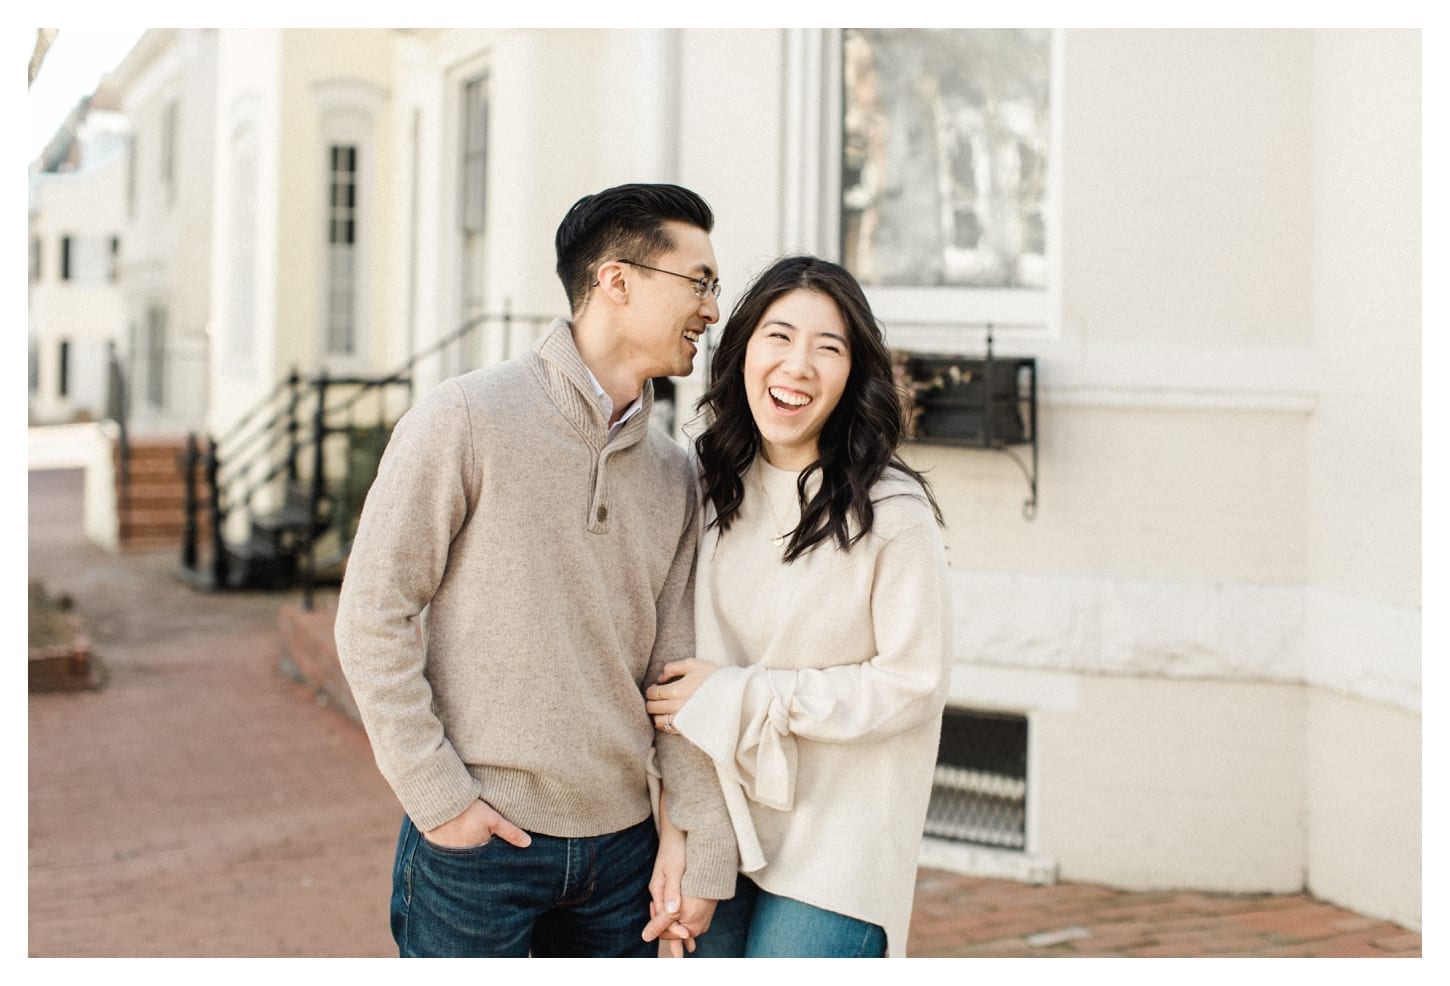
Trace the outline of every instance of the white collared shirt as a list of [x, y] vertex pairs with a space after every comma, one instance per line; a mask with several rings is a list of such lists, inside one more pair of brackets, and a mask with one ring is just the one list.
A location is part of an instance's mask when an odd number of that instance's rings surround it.
[[[602, 387], [590, 368], [586, 365], [586, 371], [595, 390], [596, 397], [607, 421], [613, 412], [613, 404], [612, 400]], [[617, 422], [610, 426], [609, 439], [642, 407], [642, 390], [626, 409]]]

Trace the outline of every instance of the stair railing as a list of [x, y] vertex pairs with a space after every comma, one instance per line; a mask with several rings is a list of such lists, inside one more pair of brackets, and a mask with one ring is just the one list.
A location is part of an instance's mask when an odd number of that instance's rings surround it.
[[[254, 497], [284, 478], [292, 484], [301, 479], [301, 462], [310, 456], [307, 519], [299, 539], [300, 578], [304, 609], [311, 609], [316, 578], [315, 551], [320, 523], [328, 519], [324, 504], [328, 501], [325, 445], [328, 438], [346, 432], [355, 406], [368, 395], [378, 396], [381, 415], [386, 405], [380, 395], [388, 388], [403, 387], [405, 407], [414, 401], [415, 367], [487, 326], [497, 325], [505, 354], [512, 351], [514, 325], [523, 324], [536, 333], [551, 322], [553, 316], [515, 316], [506, 309], [500, 314], [480, 314], [411, 356], [391, 372], [377, 377], [331, 377], [324, 371], [306, 378], [295, 368], [220, 437], [189, 435], [184, 471], [188, 488], [181, 564], [192, 573], [199, 572], [199, 511], [207, 508], [210, 522], [210, 584], [217, 589], [228, 588], [232, 577], [225, 536], [228, 516], [239, 510], [252, 514]], [[204, 493], [195, 492], [195, 475], [198, 468], [203, 472]], [[352, 543], [345, 539], [338, 550], [344, 558]], [[345, 396], [329, 405], [329, 395], [345, 390]]]

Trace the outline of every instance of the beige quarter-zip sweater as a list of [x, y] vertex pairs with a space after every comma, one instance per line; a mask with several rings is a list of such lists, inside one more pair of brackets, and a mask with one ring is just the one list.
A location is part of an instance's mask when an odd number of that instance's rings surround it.
[[904, 956], [921, 841], [932, 782], [951, 662], [952, 623], [943, 537], [917, 483], [891, 472], [874, 487], [875, 515], [872, 531], [845, 554], [829, 541], [786, 566], [775, 538], [797, 525], [796, 474], [757, 460], [744, 478], [744, 501], [728, 532], [708, 529], [701, 539], [696, 588], [697, 656], [721, 665], [673, 718], [677, 730], [710, 754], [718, 770], [740, 847], [743, 872], [767, 891], [884, 927], [891, 956]]
[[560, 318], [534, 350], [515, 360], [453, 378], [416, 404], [397, 424], [367, 498], [338, 603], [335, 640], [379, 767], [410, 817], [424, 831], [452, 819], [479, 797], [524, 830], [560, 837], [599, 836], [640, 822], [651, 814], [646, 770], [652, 744], [669, 791], [671, 819], [687, 830], [686, 894], [717, 899], [732, 895], [738, 859], [731, 827], [710, 760], [680, 736], [655, 736], [642, 694], [666, 661], [694, 655], [692, 600], [698, 502], [688, 456], [663, 430], [648, 427], [653, 390], [646, 384], [641, 409], [611, 435], [567, 321]]

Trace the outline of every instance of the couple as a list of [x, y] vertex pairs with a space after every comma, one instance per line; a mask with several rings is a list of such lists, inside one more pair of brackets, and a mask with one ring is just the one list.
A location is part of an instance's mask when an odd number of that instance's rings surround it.
[[399, 420], [366, 501], [337, 608], [337, 648], [380, 767], [405, 810], [393, 868], [392, 930], [402, 956], [654, 956], [661, 949], [698, 956], [902, 956], [947, 684], [950, 621], [940, 514], [924, 479], [895, 456], [903, 424], [886, 348], [861, 288], [841, 266], [810, 257], [784, 258], [761, 275], [735, 306], [714, 359], [693, 459], [650, 420], [653, 377], [689, 375], [701, 335], [720, 316], [710, 208], [698, 195], [674, 185], [621, 185], [578, 200], [556, 231], [557, 270], [572, 308], [527, 355], [446, 381]]

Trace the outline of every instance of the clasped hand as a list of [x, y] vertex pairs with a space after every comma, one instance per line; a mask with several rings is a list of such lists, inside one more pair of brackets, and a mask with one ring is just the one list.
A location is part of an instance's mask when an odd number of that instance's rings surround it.
[[697, 657], [665, 663], [658, 682], [645, 688], [646, 710], [653, 719], [655, 729], [667, 733], [674, 733], [673, 718], [710, 675], [721, 666]]
[[645, 941], [663, 940], [672, 957], [682, 957], [685, 950], [696, 951], [695, 938], [705, 933], [709, 928], [717, 902], [713, 900], [686, 896], [680, 890], [687, 863], [686, 834], [671, 822], [663, 792], [658, 803], [659, 847], [649, 888], [651, 897], [649, 922], [641, 934]]

